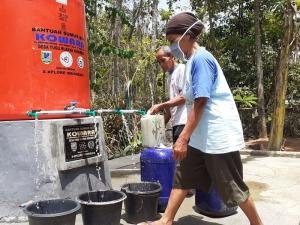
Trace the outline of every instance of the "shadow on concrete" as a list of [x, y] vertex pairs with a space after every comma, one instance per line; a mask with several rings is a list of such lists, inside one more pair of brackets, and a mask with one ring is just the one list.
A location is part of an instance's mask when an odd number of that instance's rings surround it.
[[[269, 152], [257, 150], [257, 151], [252, 152], [248, 154], [245, 158], [242, 158], [242, 163], [245, 164], [250, 161], [257, 160], [255, 159], [262, 158], [266, 158], [272, 156], [270, 157], [275, 157], [271, 155], [268, 155], [268, 153], [272, 153], [272, 151], [269, 151]], [[241, 155], [242, 157], [242, 154]]]
[[250, 161], [251, 161], [255, 160], [255, 156], [249, 155], [248, 155], [244, 158], [242, 158], [242, 163], [245, 164]]
[[[67, 187], [72, 188], [72, 185], [75, 183], [81, 187], [85, 188], [86, 183], [87, 187], [86, 191], [91, 191], [95, 189], [99, 178], [98, 179], [98, 174], [95, 168], [95, 165], [90, 165], [84, 167], [76, 168], [64, 171], [59, 171], [59, 177], [60, 183], [62, 190], [66, 189]], [[101, 169], [100, 173], [101, 179], [102, 182], [106, 183], [105, 174], [104, 169]], [[104, 168], [103, 162], [100, 162], [99, 165], [102, 168]]]
[[[127, 220], [126, 216], [126, 212], [121, 215], [121, 219], [125, 221], [127, 224], [131, 224], [135, 225], [137, 223], [131, 223], [131, 222]], [[162, 214], [158, 213], [157, 214], [157, 215], [154, 220], [159, 220], [162, 216]], [[140, 223], [144, 222], [145, 221], [140, 221]], [[122, 224], [121, 224], [119, 225], [124, 225]]]
[[221, 224], [213, 222], [204, 221], [202, 216], [188, 215], [189, 216], [185, 216], [178, 219], [174, 224], [175, 225], [221, 225]]
[[201, 210], [197, 207], [195, 206], [193, 206], [193, 209], [196, 213], [204, 215], [211, 218], [222, 218], [230, 216], [237, 214], [237, 207], [233, 207], [230, 211], [229, 209], [229, 207], [227, 212], [226, 214], [224, 213], [208, 212], [210, 211], [206, 212]]

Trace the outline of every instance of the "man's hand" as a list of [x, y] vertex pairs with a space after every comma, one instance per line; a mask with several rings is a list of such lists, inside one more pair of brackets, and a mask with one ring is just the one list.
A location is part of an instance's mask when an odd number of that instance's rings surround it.
[[187, 121], [184, 128], [176, 142], [174, 146], [173, 147], [173, 155], [175, 160], [182, 160], [186, 157], [188, 141], [197, 125], [199, 122], [204, 111], [205, 105], [207, 104], [208, 98], [204, 97], [200, 97], [195, 99], [194, 103], [191, 110], [188, 115]]
[[159, 104], [153, 105], [149, 110], [150, 115], [155, 114], [163, 110], [166, 110], [176, 106], [182, 105], [186, 102], [185, 101], [184, 97], [181, 94], [168, 101]]
[[187, 154], [187, 150], [188, 140], [185, 139], [181, 137], [179, 137], [176, 142], [173, 146], [173, 156], [175, 160], [179, 160], [179, 161], [183, 160], [186, 156]]
[[162, 109], [162, 108], [161, 104], [155, 104], [157, 105], [153, 105], [149, 110], [150, 114], [152, 115], [157, 113], [161, 111]]

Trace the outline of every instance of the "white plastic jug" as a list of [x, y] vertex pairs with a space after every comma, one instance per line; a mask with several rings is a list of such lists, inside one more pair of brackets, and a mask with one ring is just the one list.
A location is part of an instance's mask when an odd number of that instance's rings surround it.
[[143, 146], [146, 147], [159, 147], [161, 143], [165, 143], [165, 129], [164, 116], [162, 115], [146, 115], [141, 118], [141, 127], [143, 142]]

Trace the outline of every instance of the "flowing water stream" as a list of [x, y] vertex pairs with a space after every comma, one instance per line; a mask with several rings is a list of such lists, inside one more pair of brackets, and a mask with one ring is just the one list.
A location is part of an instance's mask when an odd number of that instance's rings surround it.
[[[128, 142], [129, 145], [131, 145], [131, 141], [133, 137], [133, 135], [129, 128], [127, 120], [124, 114], [120, 115], [122, 116], [122, 119], [123, 125], [125, 129], [126, 135]], [[131, 159], [133, 167], [136, 168], [135, 162], [135, 158], [134, 149], [135, 148], [131, 147]]]
[[[38, 141], [39, 123], [38, 118], [35, 118], [34, 123], [34, 143], [35, 151], [34, 156], [35, 168], [33, 168], [37, 171], [37, 175], [34, 181], [35, 187], [37, 191], [40, 190], [41, 186], [41, 182], [40, 173], [41, 167], [39, 157], [40, 159], [39, 145]], [[100, 163], [103, 156], [103, 151], [104, 151], [103, 147], [101, 143], [98, 142], [100, 141], [99, 134], [99, 123], [96, 116], [94, 116], [93, 119], [94, 128], [95, 136], [94, 135], [95, 143], [95, 151], [97, 155], [96, 158], [96, 169], [99, 181], [101, 182], [102, 181], [101, 174], [101, 163]], [[132, 133], [129, 128], [127, 119], [126, 118], [124, 114], [121, 115], [126, 137], [129, 144], [130, 145], [131, 145], [131, 141], [133, 137]], [[136, 169], [135, 163], [135, 159], [134, 150], [135, 149], [131, 148], [131, 156], [132, 164]], [[34, 197], [34, 201], [39, 201], [37, 193]], [[104, 191], [102, 191], [101, 197], [103, 200], [104, 196]], [[90, 191], [89, 189], [88, 194], [89, 196]], [[39, 208], [38, 204], [36, 208]], [[101, 117], [101, 113], [99, 116]], [[91, 201], [90, 199], [89, 197], [89, 201]]]
[[[39, 154], [38, 136], [39, 122], [37, 117], [35, 117], [34, 124], [34, 139], [35, 155], [34, 154], [35, 161], [35, 165], [37, 173], [35, 180], [34, 181], [36, 190], [37, 192], [40, 188], [41, 181], [40, 180], [39, 173], [40, 169]], [[37, 193], [34, 197], [34, 201], [38, 201], [38, 196]], [[36, 206], [38, 210], [39, 208], [38, 202]]]
[[95, 147], [97, 156], [96, 159], [96, 169], [98, 176], [98, 178], [100, 182], [102, 181], [101, 176], [101, 170], [100, 161], [102, 157], [103, 153], [103, 149], [100, 147], [99, 142], [98, 128], [97, 123], [97, 119], [95, 115], [93, 118], [93, 119], [95, 134]]

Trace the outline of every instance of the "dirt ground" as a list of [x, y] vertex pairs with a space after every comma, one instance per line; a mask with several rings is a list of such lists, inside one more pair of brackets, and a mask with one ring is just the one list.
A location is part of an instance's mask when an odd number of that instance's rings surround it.
[[[284, 141], [284, 143], [282, 147], [282, 151], [295, 151], [300, 152], [300, 138], [285, 138]], [[267, 150], [268, 143], [268, 139], [253, 139], [255, 140], [250, 140], [246, 141], [246, 147], [251, 149], [258, 150]]]

